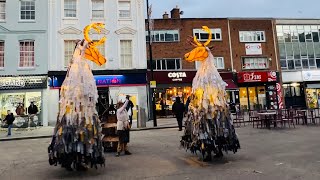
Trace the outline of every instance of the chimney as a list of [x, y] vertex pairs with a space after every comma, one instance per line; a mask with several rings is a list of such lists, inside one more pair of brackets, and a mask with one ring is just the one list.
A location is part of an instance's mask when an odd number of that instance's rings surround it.
[[163, 19], [169, 19], [169, 15], [166, 11], [163, 15]]
[[171, 19], [180, 19], [180, 10], [178, 6], [177, 6], [171, 10]]

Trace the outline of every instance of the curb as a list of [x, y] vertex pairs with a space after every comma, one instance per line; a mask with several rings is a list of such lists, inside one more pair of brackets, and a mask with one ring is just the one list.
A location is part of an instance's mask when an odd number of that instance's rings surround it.
[[[35, 139], [39, 139], [50, 138], [53, 136], [51, 135], [41, 135], [43, 136], [39, 135], [41, 136], [32, 136], [20, 137], [16, 137], [10, 138], [0, 139], [0, 142], [10, 141], [17, 140], [22, 140]], [[165, 126], [161, 127], [157, 127], [143, 128], [138, 128], [132, 129], [129, 131], [139, 131], [154, 130], [169, 129], [174, 128], [178, 128], [178, 126]]]

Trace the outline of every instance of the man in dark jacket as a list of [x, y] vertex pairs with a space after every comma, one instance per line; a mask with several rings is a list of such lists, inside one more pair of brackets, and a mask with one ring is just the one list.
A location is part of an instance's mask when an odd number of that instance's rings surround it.
[[126, 95], [126, 99], [129, 101], [126, 107], [127, 112], [129, 116], [129, 121], [130, 127], [132, 125], [132, 121], [133, 111], [134, 104], [133, 103], [130, 99], [130, 95]]
[[7, 115], [4, 120], [8, 125], [8, 132], [7, 136], [11, 136], [11, 129], [13, 125], [14, 119], [15, 121], [15, 118], [13, 114], [9, 109], [7, 112]]
[[34, 115], [38, 113], [38, 107], [33, 103], [35, 102], [31, 102], [30, 106], [28, 108], [28, 114], [30, 115]]
[[183, 103], [181, 103], [180, 98], [181, 97], [176, 97], [176, 101], [174, 103], [172, 107], [172, 110], [175, 115], [176, 116], [179, 128], [179, 131], [182, 131], [182, 125], [183, 117], [185, 109], [185, 107]]

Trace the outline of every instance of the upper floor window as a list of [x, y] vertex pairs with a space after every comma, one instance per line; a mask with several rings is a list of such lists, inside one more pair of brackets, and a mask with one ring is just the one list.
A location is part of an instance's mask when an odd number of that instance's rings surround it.
[[132, 40], [120, 40], [120, 58], [121, 68], [132, 68], [133, 65], [132, 60]]
[[[199, 41], [207, 41], [209, 36], [209, 34], [201, 29], [193, 29], [193, 35], [196, 36]], [[212, 35], [212, 40], [218, 41], [222, 40], [222, 33], [220, 28], [214, 28], [216, 29], [211, 29]]]
[[[216, 68], [219, 69], [224, 69], [225, 68], [224, 63], [224, 57], [214, 57], [214, 63]], [[199, 67], [201, 62], [200, 61], [196, 61], [196, 65], [195, 63], [196, 67], [197, 70]]]
[[0, 21], [5, 20], [6, 16], [6, 10], [5, 12], [6, 6], [6, 0], [0, 0]]
[[68, 17], [73, 18], [77, 17], [77, 0], [64, 0], [64, 17]]
[[263, 31], [239, 31], [240, 42], [263, 42], [267, 41], [265, 39], [265, 32]]
[[33, 0], [21, 0], [20, 3], [20, 19], [23, 20], [35, 20], [35, 1]]
[[165, 59], [161, 59], [155, 60], [152, 62], [153, 69], [158, 70], [177, 70], [181, 69], [181, 59], [179, 58], [169, 58]]
[[131, 14], [131, 8], [130, 1], [119, 1], [119, 18], [130, 18]]
[[100, 19], [104, 18], [104, 0], [92, 0], [92, 18], [96, 19]]
[[268, 65], [267, 58], [261, 57], [244, 57], [243, 60], [243, 69], [267, 69], [268, 67]]
[[4, 43], [5, 45], [4, 41], [0, 41], [0, 68], [3, 68], [4, 66]]
[[75, 45], [76, 41], [74, 40], [65, 40], [64, 43], [64, 66], [67, 67], [68, 67], [71, 60], [72, 60], [73, 54], [75, 47], [76, 43]]
[[[178, 42], [179, 40], [179, 31], [177, 30], [160, 30], [158, 31], [152, 31], [151, 34], [151, 38], [152, 42]], [[147, 36], [146, 38], [148, 42], [148, 32], [146, 32]]]
[[20, 56], [19, 67], [34, 67], [35, 63], [34, 48], [34, 41], [32, 40], [23, 40], [25, 41], [20, 41]]

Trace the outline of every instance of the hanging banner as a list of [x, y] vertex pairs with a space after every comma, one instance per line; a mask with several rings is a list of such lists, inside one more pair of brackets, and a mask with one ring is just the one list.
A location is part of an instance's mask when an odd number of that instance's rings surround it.
[[276, 83], [276, 87], [278, 96], [278, 101], [279, 109], [283, 109], [284, 108], [283, 101], [282, 87], [280, 83]]

